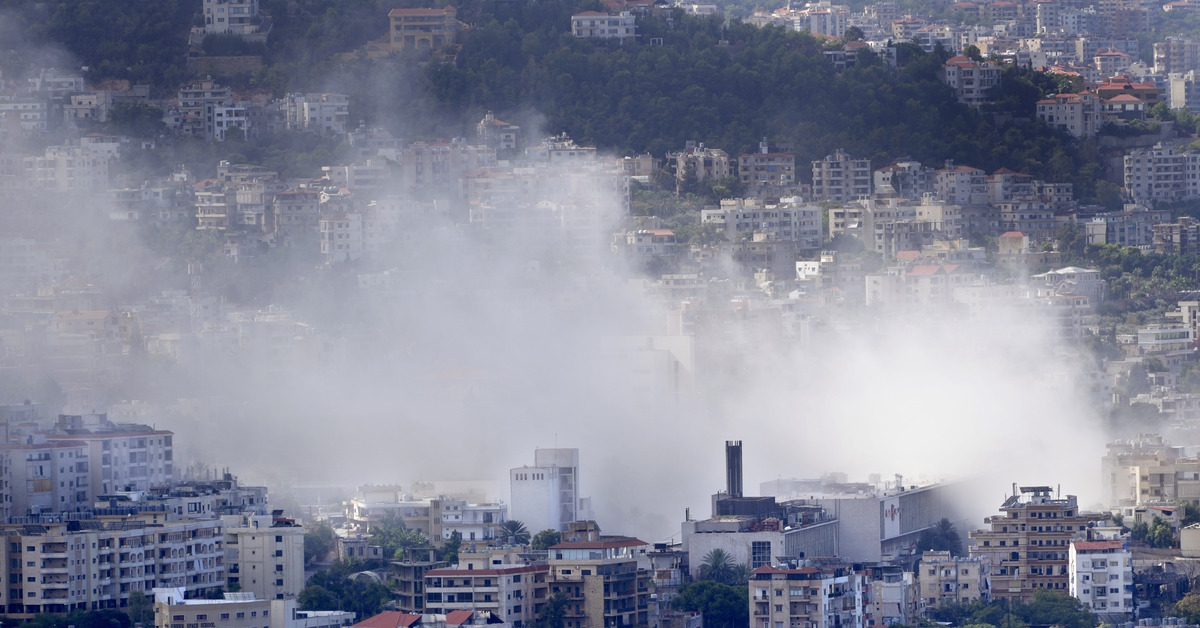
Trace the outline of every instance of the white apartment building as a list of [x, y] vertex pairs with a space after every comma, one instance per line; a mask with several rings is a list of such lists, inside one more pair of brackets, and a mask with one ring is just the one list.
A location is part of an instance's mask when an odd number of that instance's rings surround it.
[[937, 198], [946, 202], [962, 205], [986, 204], [989, 200], [989, 189], [987, 177], [983, 170], [968, 166], [956, 166], [948, 163], [946, 168], [937, 171], [937, 178], [935, 186]]
[[441, 538], [448, 541], [455, 532], [459, 533], [464, 542], [497, 540], [496, 528], [508, 518], [508, 506], [500, 503], [471, 504], [464, 500], [450, 499], [443, 499], [441, 515]]
[[0, 463], [6, 472], [0, 482], [0, 514], [7, 516], [18, 516], [56, 511], [67, 511], [89, 506], [94, 495], [90, 489], [87, 448], [80, 443], [48, 442], [40, 434], [24, 438], [22, 444], [0, 445]]
[[569, 523], [580, 520], [581, 502], [579, 487], [579, 449], [536, 449], [534, 465], [510, 469], [511, 518], [523, 522], [531, 533], [547, 529], [566, 531]]
[[232, 34], [243, 35], [255, 33], [258, 29], [259, 22], [258, 13], [258, 0], [203, 0], [204, 30], [206, 34]]
[[1126, 193], [1130, 198], [1137, 200], [1153, 200], [1157, 199], [1176, 200], [1200, 197], [1200, 154], [1188, 152], [1177, 153], [1174, 149], [1159, 145], [1152, 149], [1132, 151], [1124, 157], [1124, 185]]
[[346, 132], [349, 116], [349, 95], [334, 93], [295, 93], [286, 95], [284, 102], [285, 119], [288, 130], [306, 130], [322, 134]]
[[88, 462], [89, 495], [94, 496], [105, 495], [120, 491], [142, 491], [169, 486], [175, 478], [173, 454], [173, 432], [153, 429], [146, 425], [126, 424], [118, 425], [108, 421], [106, 415], [62, 415], [56, 425], [57, 432], [46, 435], [48, 441], [85, 445]]
[[1079, 94], [1057, 94], [1047, 99], [1039, 100], [1036, 104], [1037, 117], [1051, 126], [1065, 131], [1078, 138], [1094, 136], [1101, 125], [1097, 99], [1094, 94], [1084, 92]]
[[1130, 614], [1134, 613], [1132, 555], [1120, 540], [1101, 541], [1072, 541], [1069, 551], [1069, 594], [1076, 598], [1091, 612], [1099, 614]]
[[586, 11], [572, 16], [571, 20], [573, 36], [580, 38], [615, 39], [622, 43], [626, 40], [636, 38], [636, 19], [630, 11], [623, 11], [615, 15], [594, 11]]
[[1001, 66], [990, 62], [976, 62], [964, 56], [957, 56], [948, 60], [943, 67], [941, 73], [942, 81], [951, 87], [958, 102], [977, 107], [989, 101], [994, 90], [1000, 83]]
[[822, 245], [822, 209], [814, 204], [802, 203], [798, 197], [783, 198], [777, 203], [764, 203], [755, 199], [722, 199], [720, 209], [702, 210], [701, 223], [721, 226], [725, 231], [726, 239], [735, 243], [740, 237], [750, 237], [756, 234], [764, 234], [774, 239], [797, 241], [800, 249], [816, 250]]
[[47, 130], [47, 105], [44, 100], [32, 99], [9, 98], [0, 100], [0, 123], [9, 128], [18, 128], [26, 132]]
[[347, 213], [321, 217], [318, 222], [318, 234], [321, 256], [325, 263], [329, 264], [357, 260], [364, 254], [365, 250], [362, 215], [358, 213]]

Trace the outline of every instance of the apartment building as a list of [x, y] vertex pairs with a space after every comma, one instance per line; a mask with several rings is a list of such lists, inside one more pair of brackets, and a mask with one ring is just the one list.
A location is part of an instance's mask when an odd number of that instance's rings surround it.
[[86, 448], [89, 496], [98, 496], [120, 491], [141, 491], [169, 486], [175, 480], [173, 432], [153, 429], [149, 426], [134, 424], [113, 424], [105, 414], [90, 415], [61, 415], [54, 426], [54, 431], [46, 435], [47, 441], [80, 444]]
[[645, 542], [629, 537], [601, 537], [593, 524], [579, 540], [565, 541], [549, 548], [549, 593], [564, 596], [566, 603], [564, 619], [566, 628], [617, 628], [648, 624], [650, 607], [649, 571], [638, 568], [638, 556], [648, 548]]
[[194, 82], [179, 90], [177, 97], [178, 108], [181, 124], [180, 129], [183, 133], [211, 139], [216, 138], [216, 112], [218, 107], [229, 107], [233, 105], [232, 90], [229, 86], [222, 87], [210, 78]]
[[1200, 68], [1200, 41], [1174, 36], [1168, 36], [1163, 41], [1153, 44], [1153, 61], [1154, 73], [1164, 76], [1177, 73], [1186, 73]]
[[1088, 523], [1108, 519], [1107, 515], [1081, 514], [1075, 496], [1057, 497], [1053, 488], [1048, 486], [1029, 486], [1016, 489], [1000, 508], [1001, 514], [985, 518], [988, 528], [971, 532], [970, 557], [985, 560], [990, 564], [992, 598], [1029, 603], [1037, 590], [1048, 590], [1069, 593], [1069, 546], [1072, 539], [1085, 533]]
[[262, 21], [258, 14], [258, 0], [204, 0], [202, 7], [204, 18], [204, 30], [206, 34], [229, 34], [246, 35], [256, 33]]
[[702, 210], [701, 225], [718, 225], [724, 230], [726, 239], [733, 242], [763, 233], [774, 239], [796, 241], [800, 249], [808, 251], [817, 251], [822, 243], [822, 209], [815, 204], [803, 203], [798, 197], [782, 198], [774, 204], [751, 199], [722, 199], [720, 209]]
[[694, 177], [695, 181], [701, 181], [707, 178], [720, 178], [732, 176], [735, 172], [736, 164], [723, 149], [706, 147], [703, 143], [697, 143], [688, 141], [682, 152], [667, 154], [667, 160], [674, 161], [677, 181], [677, 185], [682, 183], [690, 176]]
[[421, 8], [401, 9], [393, 9], [388, 13], [390, 27], [389, 38], [391, 50], [411, 49], [422, 50], [439, 50], [445, 46], [457, 43], [458, 33], [464, 25], [457, 20], [457, 10], [448, 4], [444, 9], [425, 9]]
[[751, 628], [778, 628], [782, 626], [813, 628], [862, 628], [864, 624], [864, 602], [863, 579], [848, 566], [784, 568], [765, 565], [754, 569], [748, 584]]
[[1148, 150], [1134, 150], [1124, 156], [1124, 185], [1126, 194], [1133, 200], [1181, 200], [1200, 196], [1200, 154], [1189, 152], [1176, 152], [1174, 148], [1160, 145]]
[[987, 177], [983, 170], [968, 166], [956, 166], [948, 161], [945, 168], [937, 171], [935, 187], [936, 196], [939, 200], [958, 205], [977, 205], [989, 202], [989, 189]]
[[547, 581], [550, 569], [548, 565], [507, 565], [468, 569], [462, 565], [447, 568], [433, 569], [425, 572], [425, 613], [446, 614], [458, 610], [489, 611], [509, 626], [520, 628], [530, 625], [536, 617], [538, 611], [548, 598], [549, 585]]
[[813, 197], [817, 200], [849, 201], [868, 196], [872, 194], [873, 174], [869, 159], [858, 159], [839, 149], [832, 154], [812, 162], [813, 184]]
[[154, 587], [180, 587], [193, 596], [217, 590], [225, 585], [225, 573], [222, 524], [219, 520], [173, 522], [151, 525], [140, 519], [127, 517], [101, 517], [42, 524], [9, 524], [0, 527], [4, 542], [0, 544], [0, 564], [6, 565], [8, 586], [0, 590], [0, 600], [8, 615], [26, 616], [43, 612], [64, 613], [72, 611], [124, 608], [132, 591], [150, 592]]
[[314, 189], [304, 188], [295, 188], [275, 194], [271, 207], [275, 232], [285, 236], [297, 236], [303, 234], [316, 234], [320, 215], [320, 192]]
[[990, 62], [976, 62], [964, 56], [955, 56], [946, 61], [940, 72], [940, 77], [953, 91], [958, 102], [977, 107], [991, 100], [994, 91], [1000, 84], [1001, 65]]
[[[508, 505], [500, 503], [473, 503], [461, 498], [441, 496], [432, 498], [418, 498], [404, 492], [396, 484], [374, 487], [360, 487], [360, 494], [351, 500], [347, 517], [361, 529], [368, 529], [371, 525], [392, 517], [400, 518], [408, 529], [419, 531], [430, 540], [447, 539], [455, 532], [459, 532], [465, 542], [495, 540], [495, 530], [498, 525], [509, 518]], [[534, 529], [528, 519], [520, 519], [529, 529]]]
[[305, 585], [303, 539], [305, 530], [291, 519], [284, 518], [279, 510], [269, 516], [250, 512], [221, 516], [224, 533], [224, 561], [227, 568], [227, 580], [230, 585], [237, 584], [242, 592], [253, 593], [261, 600], [296, 598]]
[[1102, 124], [1098, 102], [1094, 94], [1085, 92], [1077, 94], [1058, 94], [1046, 99], [1040, 100], [1036, 103], [1036, 111], [1038, 119], [1042, 120], [1052, 127], [1065, 131], [1077, 138], [1090, 137], [1094, 136]]
[[285, 122], [288, 130], [304, 130], [324, 134], [339, 134], [347, 131], [350, 99], [348, 95], [332, 93], [292, 93], [285, 96], [283, 103]]
[[920, 572], [920, 595], [922, 603], [927, 609], [945, 604], [965, 604], [981, 599], [986, 601], [989, 596], [987, 572], [988, 565], [979, 557], [954, 557], [947, 551], [926, 551], [922, 555], [918, 568]]
[[365, 247], [362, 215], [355, 212], [342, 214], [337, 214], [322, 216], [318, 221], [318, 235], [321, 257], [325, 264], [330, 264], [357, 260], [362, 257], [365, 252]]
[[1170, 446], [1159, 434], [1139, 434], [1135, 439], [1111, 442], [1106, 445], [1106, 453], [1101, 459], [1101, 480], [1103, 503], [1107, 506], [1137, 505], [1141, 503], [1138, 473], [1138, 468], [1161, 467], [1172, 464], [1184, 455], [1181, 447]]
[[0, 445], [0, 467], [4, 472], [0, 477], [0, 513], [7, 517], [58, 511], [68, 511], [88, 506], [95, 495], [91, 490], [88, 453], [85, 445], [69, 442], [49, 442], [41, 435], [32, 435], [22, 439], [21, 444]]
[[637, 37], [636, 28], [636, 17], [629, 11], [621, 11], [615, 14], [611, 14], [595, 11], [587, 11], [571, 16], [572, 35], [578, 38], [584, 38], [616, 40], [620, 43]]
[[1133, 594], [1134, 590], [1132, 554], [1120, 540], [1101, 540], [1097, 541], [1072, 541], [1069, 550], [1069, 594], [1078, 599], [1088, 610], [1099, 615], [1114, 614], [1134, 614]]
[[738, 175], [741, 182], [748, 190], [758, 187], [791, 187], [795, 185], [795, 154], [785, 152], [771, 152], [765, 140], [760, 145], [760, 150], [755, 153], [741, 155], [738, 160]]
[[580, 520], [581, 498], [579, 487], [579, 450], [574, 448], [536, 449], [534, 453], [534, 465], [510, 469], [511, 517], [524, 523], [530, 531], [552, 529], [565, 532], [569, 523]]
[[297, 600], [264, 600], [246, 592], [224, 593], [222, 599], [187, 599], [185, 591], [178, 588], [156, 588], [152, 590], [154, 604], [155, 628], [185, 628], [189, 626], [197, 627], [207, 624], [224, 628], [332, 628], [352, 625], [356, 617], [356, 613], [344, 611], [297, 611]]

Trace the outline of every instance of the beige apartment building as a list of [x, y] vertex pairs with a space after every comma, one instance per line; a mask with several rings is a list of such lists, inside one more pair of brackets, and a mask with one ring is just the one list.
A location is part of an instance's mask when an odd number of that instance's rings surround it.
[[27, 616], [43, 612], [64, 613], [72, 611], [124, 608], [132, 591], [148, 593], [155, 587], [181, 588], [193, 596], [213, 591], [226, 585], [221, 521], [188, 521], [151, 526], [138, 519], [114, 517], [101, 519], [86, 519], [54, 524], [9, 524], [0, 529], [0, 563], [7, 566], [7, 587], [0, 589], [0, 600], [8, 616]]
[[765, 565], [753, 570], [749, 585], [749, 610], [752, 628], [863, 628], [863, 584], [861, 576], [846, 566], [822, 569], [811, 567], [783, 569]]
[[390, 30], [389, 39], [392, 50], [408, 49], [429, 50], [439, 49], [446, 45], [456, 43], [461, 23], [457, 19], [457, 10], [452, 6], [447, 6], [443, 9], [425, 9], [421, 8], [401, 9], [393, 9], [389, 12]]
[[564, 596], [566, 600], [565, 624], [567, 628], [615, 628], [647, 624], [649, 617], [649, 571], [638, 569], [637, 553], [648, 545], [643, 541], [627, 537], [599, 537], [598, 533], [587, 536], [589, 540], [569, 541], [554, 545], [549, 550], [549, 575], [550, 593]]
[[993, 599], [1005, 599], [1029, 603], [1036, 591], [1045, 589], [1067, 594], [1069, 590], [1069, 547], [1072, 539], [1085, 533], [1088, 523], [1108, 519], [1107, 515], [1080, 513], [1076, 496], [1057, 497], [1053, 488], [1047, 485], [1017, 488], [1000, 508], [1001, 514], [985, 518], [987, 529], [971, 531], [970, 556], [988, 562], [990, 570], [990, 594]]
[[921, 599], [923, 605], [928, 608], [948, 603], [957, 603], [966, 604], [976, 600], [988, 598], [987, 566], [981, 558], [961, 557], [954, 557], [947, 551], [925, 551], [919, 564]]
[[489, 611], [511, 628], [522, 628], [532, 623], [538, 611], [548, 598], [547, 578], [550, 570], [547, 565], [517, 565], [507, 564], [496, 568], [468, 569], [461, 565], [450, 568], [435, 569], [425, 572], [425, 613], [446, 614], [456, 610]]

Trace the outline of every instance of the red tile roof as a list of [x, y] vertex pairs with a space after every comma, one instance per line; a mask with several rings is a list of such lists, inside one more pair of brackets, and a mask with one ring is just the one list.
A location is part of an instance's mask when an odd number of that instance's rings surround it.
[[420, 622], [421, 615], [417, 614], [404, 613], [396, 611], [386, 611], [373, 616], [353, 625], [353, 627], [372, 628], [408, 628]]
[[468, 610], [455, 610], [446, 614], [446, 626], [459, 626], [470, 620], [474, 613], [474, 611]]
[[1024, 233], [1017, 231], [1009, 231], [1001, 234], [1000, 238], [1011, 237], [1025, 237]]

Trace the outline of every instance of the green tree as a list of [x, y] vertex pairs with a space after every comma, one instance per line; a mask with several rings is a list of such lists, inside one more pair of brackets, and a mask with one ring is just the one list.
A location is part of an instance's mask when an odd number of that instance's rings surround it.
[[1189, 593], [1173, 605], [1170, 610], [1170, 616], [1179, 617], [1185, 619], [1188, 624], [1195, 624], [1200, 623], [1200, 593]]
[[525, 545], [530, 543], [530, 534], [522, 522], [515, 520], [506, 520], [498, 526], [496, 533], [499, 540], [504, 540], [507, 544], [514, 545]]
[[561, 542], [561, 535], [557, 530], [551, 529], [547, 529], [539, 532], [533, 536], [531, 544], [533, 549], [538, 551], [547, 550], [548, 548]]
[[1182, 507], [1183, 515], [1181, 522], [1181, 526], [1185, 526], [1200, 522], [1200, 508], [1196, 501], [1184, 500], [1179, 503]]
[[942, 518], [931, 528], [923, 531], [918, 539], [917, 549], [921, 552], [930, 550], [939, 551], [949, 551], [954, 556], [961, 556], [963, 551], [960, 535], [954, 527], [952, 522], [947, 518]]
[[551, 595], [538, 613], [533, 623], [532, 628], [565, 628], [565, 617], [567, 601], [562, 595], [557, 593]]
[[307, 531], [304, 536], [304, 559], [306, 565], [325, 559], [334, 546], [336, 540], [333, 529], [327, 523], [322, 523]]
[[749, 624], [749, 609], [748, 588], [745, 584], [734, 586], [710, 580], [700, 580], [681, 587], [671, 603], [676, 610], [693, 612], [698, 611], [702, 613], [704, 625], [714, 628], [747, 628]]
[[700, 578], [728, 584], [731, 581], [736, 564], [732, 556], [722, 549], [716, 547], [705, 555], [699, 569]]
[[440, 560], [453, 564], [458, 563], [458, 553], [462, 543], [462, 535], [457, 531], [453, 531], [450, 537], [444, 542], [440, 552]]
[[154, 619], [153, 601], [141, 591], [135, 591], [130, 592], [126, 609], [130, 622], [135, 624], [140, 622], [145, 626], [153, 625]]

